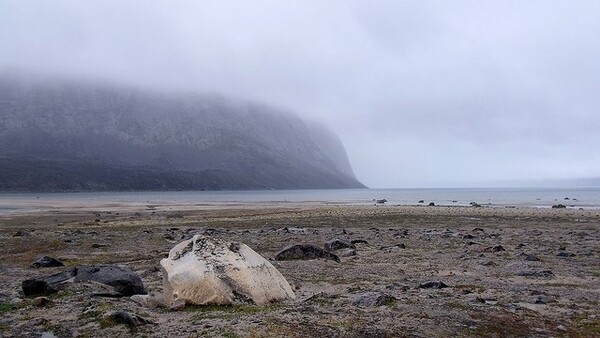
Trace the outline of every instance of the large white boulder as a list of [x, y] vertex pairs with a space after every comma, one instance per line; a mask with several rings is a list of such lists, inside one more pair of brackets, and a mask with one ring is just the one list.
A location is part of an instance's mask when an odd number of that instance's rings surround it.
[[184, 300], [186, 304], [204, 305], [209, 304], [230, 304], [240, 302], [252, 302], [259, 305], [282, 300], [296, 298], [288, 282], [271, 263], [243, 243], [227, 242], [217, 238], [197, 235], [191, 239], [177, 244], [169, 253], [169, 257], [160, 261], [163, 273], [164, 299], [167, 306], [171, 306]]

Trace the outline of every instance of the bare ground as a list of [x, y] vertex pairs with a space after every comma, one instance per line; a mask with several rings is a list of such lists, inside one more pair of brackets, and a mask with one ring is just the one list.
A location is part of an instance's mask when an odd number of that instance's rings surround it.
[[[37, 337], [48, 331], [59, 337], [304, 337], [600, 337], [600, 218], [598, 210], [458, 207], [357, 206], [280, 203], [260, 205], [158, 205], [139, 207], [113, 205], [100, 208], [58, 208], [52, 211], [0, 217], [0, 336]], [[265, 306], [189, 307], [182, 311], [145, 308], [127, 298], [90, 297], [92, 286], [83, 284], [66, 285], [64, 290], [51, 296], [49, 305], [38, 307], [21, 293], [21, 280], [59, 272], [66, 268], [35, 269], [28, 266], [43, 254], [59, 258], [69, 267], [93, 264], [124, 264], [139, 273], [150, 293], [159, 294], [163, 288], [159, 262], [177, 242], [211, 228], [215, 236], [245, 243], [267, 258], [272, 258], [278, 250], [292, 243], [309, 243], [321, 246], [329, 239], [366, 240], [369, 244], [357, 244], [357, 256], [342, 258], [341, 263], [322, 260], [272, 262], [295, 288], [297, 300]], [[106, 312], [123, 309], [147, 318], [155, 323], [132, 328], [102, 319]], [[359, 294], [371, 291], [382, 292], [397, 299], [380, 306], [361, 308], [351, 302]], [[441, 289], [419, 289], [420, 283], [440, 280], [450, 287]], [[536, 255], [540, 261], [525, 261], [523, 253]], [[573, 257], [557, 257], [561, 251], [574, 253]], [[406, 248], [381, 248], [402, 243]], [[499, 245], [506, 251], [494, 252], [493, 248]], [[93, 249], [93, 244], [109, 245]], [[14, 236], [21, 229], [23, 236]]]

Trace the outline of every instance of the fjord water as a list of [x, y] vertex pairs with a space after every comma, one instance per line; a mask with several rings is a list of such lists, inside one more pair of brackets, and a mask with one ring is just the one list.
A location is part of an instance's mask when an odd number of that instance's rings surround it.
[[260, 203], [287, 203], [336, 204], [364, 205], [375, 204], [374, 199], [387, 199], [387, 205], [426, 205], [433, 201], [436, 205], [455, 206], [464, 206], [474, 202], [484, 205], [503, 206], [549, 207], [560, 203], [569, 207], [600, 208], [600, 188], [576, 189], [506, 188], [481, 189], [470, 189], [346, 189], [324, 190], [275, 190], [253, 191], [168, 191], [146, 192], [90, 192], [68, 193], [0, 193], [0, 214], [56, 210], [61, 208], [98, 207], [106, 207], [122, 205], [138, 206], [171, 204], [176, 205], [200, 205], [205, 204], [216, 205]]

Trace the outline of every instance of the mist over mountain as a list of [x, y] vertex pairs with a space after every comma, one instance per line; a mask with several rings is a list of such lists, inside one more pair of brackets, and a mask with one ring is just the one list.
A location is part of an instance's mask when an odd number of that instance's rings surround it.
[[15, 76], [5, 76], [0, 81], [0, 190], [9, 191], [122, 190], [267, 189], [350, 188], [364, 187], [355, 177], [340, 139], [324, 126], [303, 120], [292, 114], [257, 104], [233, 100], [213, 95], [181, 94], [143, 90], [114, 85], [65, 80], [33, 80]]

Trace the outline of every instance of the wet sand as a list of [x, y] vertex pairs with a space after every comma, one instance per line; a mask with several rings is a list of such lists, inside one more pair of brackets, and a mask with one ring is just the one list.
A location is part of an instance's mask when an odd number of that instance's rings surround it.
[[[312, 336], [335, 337], [493, 337], [518, 336], [541, 337], [600, 337], [600, 210], [522, 208], [329, 205], [315, 202], [297, 203], [258, 203], [135, 205], [59, 205], [43, 212], [0, 215], [0, 336], [39, 336], [46, 331], [60, 337], [150, 336], [155, 337], [295, 337]], [[273, 258], [276, 252], [289, 244], [306, 243], [322, 246], [329, 239], [364, 240], [369, 244], [357, 244], [357, 256], [341, 257], [341, 263], [323, 260], [272, 262], [295, 288], [297, 300], [267, 306], [189, 307], [182, 311], [145, 308], [127, 298], [91, 297], [92, 286], [72, 283], [50, 298], [50, 304], [41, 308], [20, 293], [22, 279], [64, 271], [65, 267], [37, 269], [28, 266], [43, 254], [60, 259], [69, 267], [96, 264], [124, 264], [140, 274], [150, 294], [159, 294], [163, 285], [159, 262], [175, 244], [195, 234], [207, 232], [224, 239], [244, 242], [266, 258]], [[104, 322], [103, 314], [118, 308], [138, 314], [154, 322], [134, 329]], [[358, 307], [352, 301], [366, 292], [379, 292], [396, 298], [380, 306]], [[449, 286], [441, 289], [419, 288], [420, 283], [439, 280]], [[534, 255], [539, 261], [526, 260], [524, 253]], [[571, 257], [556, 256], [561, 252], [574, 253]]]

